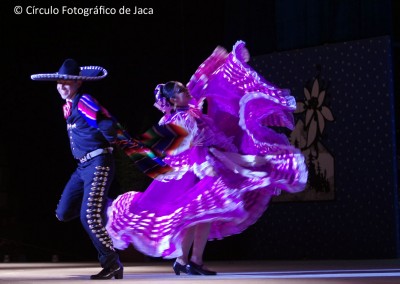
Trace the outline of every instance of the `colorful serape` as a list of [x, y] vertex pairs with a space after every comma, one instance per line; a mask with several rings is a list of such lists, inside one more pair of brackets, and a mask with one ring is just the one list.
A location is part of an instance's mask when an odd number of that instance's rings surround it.
[[156, 125], [147, 131], [137, 139], [131, 138], [119, 123], [117, 123], [118, 129], [117, 131], [118, 135], [116, 144], [123, 150], [139, 169], [152, 178], [170, 171], [173, 169], [161, 159], [169, 152], [177, 148], [183, 139], [188, 134], [184, 129], [174, 125]]
[[109, 112], [103, 107], [92, 97], [89, 95], [83, 94], [78, 103], [78, 110], [88, 123], [92, 127], [98, 128], [97, 119], [99, 113], [109, 118], [113, 119], [117, 127], [117, 139], [115, 145], [121, 148], [125, 153], [141, 171], [153, 179], [160, 174], [168, 172], [173, 169], [161, 159], [170, 151], [176, 148], [187, 134], [185, 131], [176, 126], [169, 126], [171, 125], [161, 126], [157, 125], [153, 127], [145, 133], [138, 139], [132, 138], [117, 120], [109, 114]]

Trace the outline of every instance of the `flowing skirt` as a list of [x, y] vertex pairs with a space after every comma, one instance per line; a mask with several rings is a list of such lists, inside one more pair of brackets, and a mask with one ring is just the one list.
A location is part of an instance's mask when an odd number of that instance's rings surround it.
[[276, 132], [273, 127], [293, 128], [293, 120], [292, 113], [296, 106], [294, 98], [290, 96], [289, 91], [280, 89], [263, 79], [243, 61], [240, 53], [244, 46], [244, 42], [238, 42], [231, 53], [215, 52], [200, 66], [187, 85], [191, 93], [197, 99], [206, 98], [208, 102], [208, 115], [214, 122], [216, 127], [228, 137], [233, 137], [232, 142], [237, 152], [231, 152], [209, 147], [195, 147], [189, 151], [166, 159], [166, 163], [177, 169], [173, 172], [165, 174], [165, 180], [155, 179], [145, 192], [127, 192], [115, 199], [108, 210], [107, 230], [116, 248], [123, 249], [132, 244], [139, 251], [150, 256], [168, 258], [179, 257], [182, 253], [181, 243], [185, 233], [190, 227], [200, 223], [211, 223], [210, 240], [219, 239], [242, 232], [257, 221], [266, 210], [272, 197], [282, 190], [292, 193], [302, 191], [305, 187], [308, 175], [303, 156], [300, 151], [291, 145], [285, 135]]

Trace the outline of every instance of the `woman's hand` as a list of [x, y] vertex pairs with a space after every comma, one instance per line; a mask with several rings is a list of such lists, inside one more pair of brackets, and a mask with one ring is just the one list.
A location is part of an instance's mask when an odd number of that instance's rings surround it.
[[244, 47], [241, 52], [241, 55], [243, 59], [246, 63], [250, 60], [250, 54], [247, 48], [245, 47]]

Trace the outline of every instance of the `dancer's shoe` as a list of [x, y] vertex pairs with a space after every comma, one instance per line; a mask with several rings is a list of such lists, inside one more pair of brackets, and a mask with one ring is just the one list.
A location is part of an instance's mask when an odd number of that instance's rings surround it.
[[187, 273], [190, 275], [215, 275], [218, 274], [214, 271], [208, 270], [203, 268], [203, 265], [199, 265], [191, 261], [190, 261], [188, 265], [187, 266]]
[[173, 269], [176, 275], [180, 275], [181, 272], [186, 274], [188, 273], [187, 270], [187, 265], [183, 265], [179, 263], [176, 260], [173, 265]]
[[95, 280], [101, 280], [110, 279], [114, 277], [116, 278], [114, 279], [123, 279], [123, 266], [120, 264], [116, 264], [112, 266], [111, 267], [102, 269], [99, 273], [95, 275], [91, 275], [90, 279]]

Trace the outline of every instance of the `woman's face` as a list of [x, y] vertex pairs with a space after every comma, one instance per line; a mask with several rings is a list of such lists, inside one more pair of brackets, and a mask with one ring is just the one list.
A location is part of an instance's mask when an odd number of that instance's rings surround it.
[[179, 83], [177, 83], [175, 87], [176, 92], [175, 95], [171, 100], [177, 107], [184, 107], [188, 106], [189, 102], [191, 101], [192, 97], [189, 91], [183, 84]]

